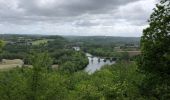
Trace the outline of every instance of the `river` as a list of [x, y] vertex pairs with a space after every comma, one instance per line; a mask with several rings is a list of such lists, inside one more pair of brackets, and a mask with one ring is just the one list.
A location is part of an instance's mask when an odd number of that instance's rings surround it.
[[[89, 73], [90, 74], [94, 73], [95, 71], [99, 70], [105, 65], [111, 65], [115, 63], [114, 61], [111, 62], [110, 60], [106, 60], [104, 63], [104, 59], [103, 59], [99, 57], [92, 56], [91, 54], [87, 53], [86, 54], [87, 58], [88, 56], [89, 62], [89, 63], [85, 69], [85, 71]], [[100, 59], [100, 60], [99, 61], [99, 59]]]

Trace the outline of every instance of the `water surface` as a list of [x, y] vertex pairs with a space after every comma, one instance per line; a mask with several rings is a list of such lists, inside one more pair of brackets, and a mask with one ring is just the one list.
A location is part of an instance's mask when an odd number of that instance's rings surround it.
[[88, 56], [89, 62], [89, 63], [85, 69], [85, 71], [89, 73], [90, 74], [94, 73], [96, 70], [100, 70], [104, 65], [111, 65], [115, 63], [114, 60], [112, 63], [110, 60], [106, 60], [104, 63], [104, 59], [103, 59], [99, 57], [93, 57], [91, 54], [87, 53], [86, 54], [87, 58]]

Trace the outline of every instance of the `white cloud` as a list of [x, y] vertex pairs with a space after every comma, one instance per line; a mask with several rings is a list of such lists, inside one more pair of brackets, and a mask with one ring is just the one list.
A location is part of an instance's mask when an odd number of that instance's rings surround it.
[[151, 14], [152, 10], [155, 6], [155, 0], [97, 0], [70, 0], [68, 3], [68, 0], [0, 0], [0, 33], [12, 33], [29, 34], [33, 34], [35, 33], [40, 34], [73, 35], [101, 35], [124, 36], [141, 36], [143, 28], [147, 26], [147, 20]]

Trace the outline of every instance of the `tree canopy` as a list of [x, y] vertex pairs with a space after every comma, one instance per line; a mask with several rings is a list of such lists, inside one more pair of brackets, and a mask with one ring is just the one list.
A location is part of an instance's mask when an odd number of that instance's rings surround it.
[[145, 29], [144, 28], [142, 39], [141, 37], [141, 41], [142, 53], [141, 58], [139, 62], [139, 67], [141, 72], [144, 72], [146, 77], [143, 80], [143, 82], [141, 86], [140, 87], [141, 94], [142, 94], [149, 99], [153, 100], [153, 98], [156, 100], [167, 100], [169, 99], [170, 81], [169, 82], [170, 78], [170, 1], [168, 0], [161, 0], [161, 2], [160, 3], [156, 5], [156, 7], [151, 15], [149, 22], [149, 27]]
[[0, 40], [0, 48], [2, 48], [4, 44], [2, 40]]
[[142, 59], [140, 63], [140, 68], [144, 71], [150, 73], [162, 74], [166, 74], [170, 75], [170, 37], [170, 1], [168, 0], [163, 0], [159, 3], [161, 4], [157, 4], [156, 7], [151, 15], [149, 22], [149, 27], [145, 29], [144, 29], [142, 38], [141, 39], [142, 55]]
[[2, 48], [4, 45], [4, 43], [1, 39], [0, 42], [0, 53]]

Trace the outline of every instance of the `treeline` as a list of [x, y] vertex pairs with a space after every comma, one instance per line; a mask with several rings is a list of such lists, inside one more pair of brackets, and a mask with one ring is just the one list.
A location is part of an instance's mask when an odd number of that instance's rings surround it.
[[5, 100], [169, 100], [170, 96], [170, 37], [169, 33], [170, 25], [170, 15], [170, 0], [161, 0], [161, 4], [158, 4], [155, 9], [153, 14], [151, 15], [149, 27], [144, 30], [144, 33], [141, 39], [142, 54], [136, 58], [138, 62], [134, 62], [121, 61], [116, 63], [115, 65], [107, 66], [91, 75], [83, 71], [79, 71], [77, 70], [84, 68], [80, 65], [86, 64], [86, 60], [84, 53], [80, 52], [68, 51], [62, 51], [62, 53], [53, 52], [53, 58], [58, 59], [56, 62], [62, 64], [60, 70], [52, 70], [52, 64], [54, 59], [52, 59], [50, 54], [44, 53], [39, 54], [37, 53], [32, 55], [30, 59], [30, 63], [34, 66], [31, 68], [23, 67], [14, 69], [7, 71], [0, 71], [0, 99]]
[[[99, 100], [101, 99], [106, 100], [111, 100], [116, 99], [114, 100], [127, 99], [134, 100], [138, 99], [142, 99], [146, 98], [142, 96], [139, 90], [138, 86], [142, 86], [141, 85], [142, 80], [145, 76], [136, 72], [137, 66], [133, 63], [127, 63], [125, 66], [124, 62], [121, 62], [115, 65], [109, 66], [107, 66], [100, 71], [98, 71], [91, 75], [81, 71], [73, 73], [66, 73], [64, 72], [68, 69], [64, 66], [65, 70], [51, 70], [50, 64], [51, 60], [47, 54], [40, 54], [42, 55], [37, 55], [32, 58], [33, 60], [32, 62], [33, 68], [24, 68], [20, 69], [18, 68], [8, 71], [4, 72], [0, 72], [0, 96], [2, 100], [58, 100]], [[70, 65], [72, 64], [67, 64]]]
[[82, 50], [85, 52], [87, 52], [93, 55], [93, 56], [104, 57], [109, 58], [113, 58], [113, 59], [118, 61], [121, 60], [128, 60], [126, 61], [130, 60], [134, 60], [133, 57], [130, 57], [128, 52], [124, 51], [126, 52], [118, 52], [114, 50], [115, 45], [111, 43], [107, 45], [99, 45], [89, 44], [85, 44], [82, 46]]
[[[4, 46], [2, 51], [4, 51], [0, 53], [0, 60], [5, 59], [20, 59], [24, 60], [25, 64], [29, 64], [29, 55], [33, 53], [34, 52], [47, 52], [51, 54], [54, 52], [60, 52], [60, 50], [68, 49], [64, 46], [66, 46], [67, 42], [64, 38], [57, 36], [49, 37], [51, 36], [46, 37], [48, 36], [35, 36], [27, 35], [29, 36], [25, 35], [1, 35], [4, 37], [0, 37], [6, 40], [4, 41], [5, 44], [5, 46]], [[6, 42], [5, 41], [9, 41], [11, 42], [18, 41], [19, 37], [23, 37], [25, 40], [25, 38], [28, 39], [39, 39], [43, 38], [47, 39], [51, 38], [55, 40], [51, 41], [49, 41], [45, 44], [35, 45], [30, 45], [18, 44], [20, 43], [13, 44]]]
[[140, 42], [140, 37], [119, 37], [105, 36], [64, 36], [64, 39], [65, 37], [68, 41], [80, 43], [80, 44], [83, 43], [87, 44], [91, 43], [89, 44], [93, 43], [95, 45], [107, 45], [111, 43], [112, 44], [124, 44], [128, 43], [139, 44]]
[[[26, 45], [14, 44], [16, 45], [11, 44], [7, 44], [3, 47], [3, 51], [4, 52], [0, 53], [0, 61], [3, 59], [21, 59], [23, 60], [25, 65], [32, 65], [30, 59], [31, 61], [30, 56], [32, 56], [36, 53], [34, 52], [47, 52], [50, 56], [52, 59], [52, 64], [55, 64], [56, 66], [60, 66], [59, 69], [69, 73], [76, 72], [76, 71], [84, 69], [87, 65], [88, 64], [88, 60], [84, 53], [80, 51], [81, 52], [77, 52], [72, 49], [73, 48], [69, 46], [69, 42], [63, 38], [59, 36], [36, 36], [33, 38], [31, 37], [33, 36], [18, 35], [14, 35], [14, 37], [10, 35], [5, 37], [5, 34], [3, 38], [4, 38], [8, 40], [17, 41], [17, 38], [18, 40], [19, 36], [25, 38], [36, 39], [42, 38], [49, 39], [53, 39], [52, 41], [48, 41], [46, 44], [34, 45]], [[66, 70], [67, 68], [67, 72]]]
[[[70, 68], [76, 66], [67, 61], [67, 67], [62, 67], [62, 70], [52, 70], [52, 60], [46, 52], [45, 54], [37, 54], [32, 56], [32, 62], [33, 68], [28, 68], [26, 67], [13, 69], [8, 71], [0, 71], [0, 96], [2, 100], [75, 100], [73, 99], [80, 100], [101, 100], [99, 99], [106, 100], [125, 100], [123, 99], [132, 100], [167, 100], [169, 93], [166, 87], [168, 85], [157, 85], [159, 79], [153, 81], [151, 77], [148, 77], [148, 75], [139, 71], [138, 67], [135, 62], [127, 62], [121, 61], [114, 65], [102, 67], [104, 68], [98, 71], [93, 74], [89, 75], [88, 73], [81, 71], [70, 70]], [[157, 84], [155, 88], [153, 84]], [[157, 99], [161, 97], [163, 99]], [[152, 92], [149, 90], [152, 89]], [[156, 94], [149, 94], [154, 93]]]
[[59, 69], [64, 71], [65, 72], [71, 73], [74, 72], [81, 70], [82, 70], [87, 66], [89, 62], [88, 63], [88, 59], [85, 54], [85, 53], [80, 51], [78, 52], [77, 52], [73, 50], [60, 50], [62, 51], [58, 51], [51, 54], [51, 55], [54, 59], [53, 63], [56, 64], [58, 64], [60, 66]]

